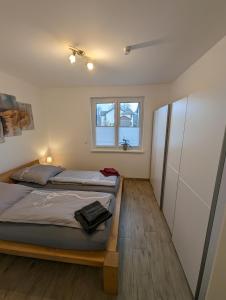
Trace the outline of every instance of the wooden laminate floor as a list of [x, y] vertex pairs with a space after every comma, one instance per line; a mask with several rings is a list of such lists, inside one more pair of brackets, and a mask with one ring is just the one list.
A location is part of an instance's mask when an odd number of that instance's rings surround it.
[[148, 181], [126, 180], [125, 182], [123, 200], [121, 214], [120, 237], [120, 282], [119, 295], [116, 297], [109, 296], [104, 294], [101, 286], [102, 280], [102, 274], [101, 269], [82, 266], [51, 262], [26, 258], [4, 255], [0, 255], [0, 299], [15, 300], [29, 299], [34, 300], [46, 300], [48, 299], [61, 300], [77, 299], [82, 300], [111, 300], [115, 299], [120, 300], [191, 300], [192, 298], [182, 269], [171, 241], [169, 231], [154, 199], [150, 185]]

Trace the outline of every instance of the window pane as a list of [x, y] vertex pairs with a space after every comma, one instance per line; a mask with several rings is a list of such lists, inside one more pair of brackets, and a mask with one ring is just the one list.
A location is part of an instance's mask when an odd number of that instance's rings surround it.
[[114, 146], [115, 144], [115, 128], [113, 127], [96, 127], [96, 146]]
[[106, 127], [110, 126], [110, 127], [114, 126], [115, 122], [114, 117], [115, 119], [115, 104], [113, 103], [99, 103], [101, 104], [96, 104], [96, 127]]
[[119, 130], [119, 143], [120, 145], [123, 141], [123, 139], [124, 139], [128, 140], [129, 144], [130, 145], [134, 147], [139, 146], [140, 146], [140, 131], [139, 127], [120, 127]]
[[115, 104], [113, 103], [98, 103], [100, 104], [96, 104], [96, 146], [114, 146], [115, 144], [115, 127], [114, 129], [115, 121]]
[[139, 120], [140, 108], [140, 104], [136, 102], [129, 103], [131, 102], [121, 102], [120, 105], [120, 127], [139, 127]]
[[140, 145], [140, 130], [139, 126], [140, 120], [140, 103], [138, 102], [121, 102], [120, 105], [120, 115], [119, 140], [119, 144], [123, 143], [123, 139], [129, 140], [128, 141], [131, 146], [135, 146], [135, 147]]

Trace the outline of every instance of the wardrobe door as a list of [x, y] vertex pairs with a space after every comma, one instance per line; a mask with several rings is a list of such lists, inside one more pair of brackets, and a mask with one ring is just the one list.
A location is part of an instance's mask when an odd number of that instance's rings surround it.
[[226, 88], [221, 90], [204, 92], [197, 93], [188, 97], [187, 109], [185, 127], [178, 186], [178, 192], [176, 204], [174, 225], [173, 230], [173, 241], [192, 291], [195, 294], [200, 267], [207, 228], [214, 190], [219, 161], [223, 140], [226, 122], [226, 100], [225, 102]]
[[158, 115], [156, 111], [155, 111], [153, 115], [153, 122], [152, 139], [152, 144], [151, 161], [151, 172], [150, 181], [152, 185], [152, 186], [154, 190], [154, 186], [156, 186], [156, 166], [157, 168], [156, 159], [156, 154], [157, 156], [156, 149], [157, 139], [158, 121], [157, 119]]
[[187, 98], [177, 101], [172, 104], [170, 124], [170, 129], [169, 138], [167, 160], [164, 193], [163, 208], [163, 212], [171, 232], [172, 232], [173, 228], [177, 191], [179, 172], [181, 156], [182, 146], [184, 134], [185, 119], [186, 115], [187, 103]]
[[160, 108], [154, 112], [153, 130], [152, 147], [151, 171], [151, 182], [153, 189], [155, 197], [159, 205], [161, 204], [161, 199], [162, 183], [164, 164], [165, 154], [166, 138], [168, 118], [168, 105], [167, 105]]

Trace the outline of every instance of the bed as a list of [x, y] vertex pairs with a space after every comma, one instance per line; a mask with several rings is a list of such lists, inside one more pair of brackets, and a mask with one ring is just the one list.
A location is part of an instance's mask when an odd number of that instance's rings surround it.
[[[103, 285], [105, 293], [113, 294], [117, 294], [118, 284], [118, 270], [119, 266], [118, 243], [118, 235], [120, 211], [123, 182], [123, 178], [120, 178], [119, 190], [114, 198], [112, 210], [113, 212], [112, 220], [106, 224], [106, 228], [101, 232], [95, 232], [96, 236], [92, 236], [91, 240], [87, 242], [87, 238], [83, 237], [80, 235], [77, 240], [82, 239], [84, 243], [80, 243], [80, 249], [75, 239], [71, 245], [71, 236], [74, 235], [73, 228], [67, 228], [64, 232], [65, 238], [62, 242], [57, 244], [59, 236], [62, 236], [61, 228], [51, 225], [46, 225], [28, 224], [19, 224], [23, 230], [19, 230], [16, 223], [11, 224], [3, 223], [0, 227], [0, 253], [50, 260], [99, 267], [103, 268]], [[38, 161], [34, 161], [0, 175], [0, 181], [11, 183], [10, 177], [12, 173], [22, 168], [36, 164]], [[37, 242], [34, 238], [43, 235], [44, 231], [48, 233], [44, 240]], [[17, 232], [23, 232], [23, 237], [14, 234]], [[31, 236], [31, 232], [34, 232], [33, 241]], [[8, 233], [6, 237], [5, 233], [6, 229]], [[52, 239], [49, 238], [52, 234]]]
[[77, 190], [84, 191], [92, 191], [101, 192], [112, 193], [116, 195], [119, 188], [120, 180], [120, 176], [112, 176], [106, 177], [98, 171], [69, 170], [65, 170], [64, 168], [58, 166], [46, 165], [41, 165], [37, 163], [31, 166], [23, 168], [15, 172], [11, 177], [15, 183], [16, 183], [41, 189]]

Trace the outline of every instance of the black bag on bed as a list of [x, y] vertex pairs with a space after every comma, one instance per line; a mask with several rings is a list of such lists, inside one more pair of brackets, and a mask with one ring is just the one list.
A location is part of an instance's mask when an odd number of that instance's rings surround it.
[[91, 233], [94, 232], [99, 225], [104, 222], [112, 216], [112, 214], [97, 201], [96, 201], [92, 203], [75, 212], [74, 215], [75, 219], [80, 223], [83, 228], [87, 233]]

